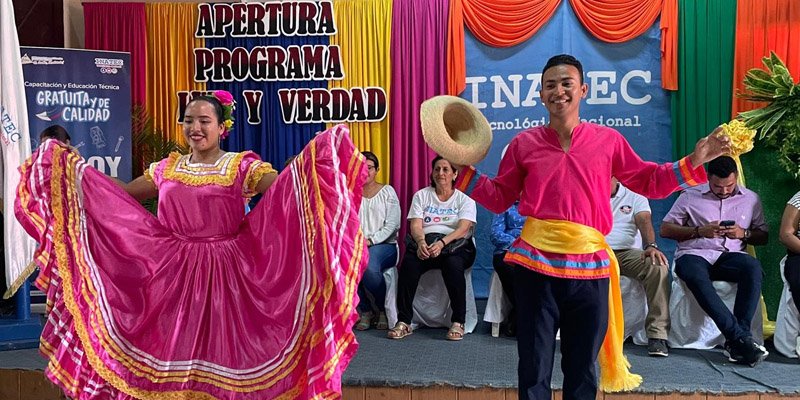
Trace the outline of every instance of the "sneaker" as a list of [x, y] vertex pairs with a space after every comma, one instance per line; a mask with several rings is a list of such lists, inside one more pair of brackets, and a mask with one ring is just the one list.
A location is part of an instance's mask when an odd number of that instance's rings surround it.
[[747, 365], [754, 367], [760, 363], [767, 355], [766, 349], [762, 350], [763, 346], [760, 346], [754, 342], [751, 338], [743, 338], [732, 341], [726, 341], [724, 353], [727, 356], [729, 361], [734, 363]]
[[649, 356], [654, 357], [668, 357], [669, 352], [666, 340], [660, 339], [648, 339], [648, 352]]
[[754, 341], [753, 340], [753, 344], [762, 352], [763, 356], [763, 358], [766, 358], [769, 354], [769, 353], [765, 346], [761, 345]]

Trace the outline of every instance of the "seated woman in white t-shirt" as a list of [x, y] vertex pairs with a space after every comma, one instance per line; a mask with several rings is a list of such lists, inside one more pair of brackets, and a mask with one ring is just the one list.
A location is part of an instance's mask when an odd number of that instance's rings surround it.
[[394, 266], [397, 259], [397, 248], [396, 243], [397, 235], [400, 225], [400, 210], [399, 201], [395, 191], [390, 185], [384, 185], [376, 182], [375, 177], [380, 168], [378, 159], [374, 153], [366, 151], [361, 153], [365, 156], [368, 170], [368, 177], [364, 187], [359, 215], [363, 233], [369, 247], [369, 262], [358, 287], [358, 292], [360, 300], [358, 307], [359, 313], [359, 319], [354, 328], [358, 330], [366, 330], [374, 325], [378, 329], [384, 330], [388, 329], [384, 306], [386, 291], [383, 271]]
[[431, 186], [422, 189], [414, 195], [408, 216], [410, 237], [399, 272], [397, 305], [398, 311], [398, 322], [388, 333], [388, 338], [401, 339], [411, 334], [412, 306], [418, 283], [423, 273], [433, 269], [441, 269], [452, 310], [451, 326], [447, 334], [447, 340], [462, 340], [464, 333], [464, 325], [466, 313], [466, 283], [463, 271], [472, 266], [475, 259], [475, 248], [471, 238], [472, 229], [476, 221], [476, 203], [463, 193], [455, 189], [453, 184], [456, 176], [453, 166], [446, 160], [437, 156], [432, 162]]

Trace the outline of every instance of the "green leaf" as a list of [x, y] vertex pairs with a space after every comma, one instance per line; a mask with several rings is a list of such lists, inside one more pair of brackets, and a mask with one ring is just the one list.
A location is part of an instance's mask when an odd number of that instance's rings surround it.
[[785, 69], [787, 68], [783, 62], [774, 51], [770, 51], [770, 59], [772, 66], [773, 67], [769, 69], [773, 71], [774, 71], [775, 67], [779, 66], [784, 68]]
[[771, 92], [780, 85], [773, 81], [773, 77], [767, 77], [767, 79], [763, 79], [758, 76], [748, 74], [745, 76], [744, 81], [745, 85], [748, 90], [755, 91]]
[[740, 112], [739, 115], [746, 123], [746, 124], [752, 128], [751, 124], [753, 124], [762, 119], [765, 121], [771, 116], [771, 111], [765, 107], [761, 108], [752, 110], [744, 112]]
[[774, 74], [772, 80], [776, 84], [784, 88], [791, 88], [794, 84], [791, 76], [788, 70], [785, 66], [781, 65], [776, 65], [774, 69]]
[[771, 102], [775, 100], [776, 99], [772, 96], [764, 96], [744, 95], [739, 96], [749, 101], [758, 102]]
[[771, 75], [765, 71], [761, 69], [758, 68], [754, 68], [749, 70], [746, 74], [746, 76], [752, 76], [758, 80], [769, 81], [771, 80]]
[[[776, 107], [776, 108], [772, 115], [762, 128], [761, 137], [770, 136], [770, 134], [777, 136], [775, 133], [771, 132], [773, 127], [777, 124], [786, 112], [788, 110], [785, 108], [780, 108]], [[768, 107], [773, 107], [774, 103], [771, 105]]]

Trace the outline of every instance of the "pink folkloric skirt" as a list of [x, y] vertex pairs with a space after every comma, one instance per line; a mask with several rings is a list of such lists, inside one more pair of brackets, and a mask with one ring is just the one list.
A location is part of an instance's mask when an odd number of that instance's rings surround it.
[[[350, 141], [347, 129], [339, 125], [316, 137], [281, 175], [253, 211], [245, 217], [236, 235], [195, 241], [172, 233], [111, 181], [84, 163], [79, 156], [58, 145], [43, 146], [23, 167], [15, 213], [27, 231], [41, 243], [35, 260], [40, 270], [37, 285], [47, 293], [49, 312], [39, 350], [49, 361], [45, 374], [71, 397], [79, 399], [274, 399], [339, 398], [342, 374], [358, 347], [350, 328], [356, 319], [356, 289], [368, 255], [358, 219], [362, 185], [366, 176], [362, 157]], [[213, 208], [187, 217], [214, 220]]]

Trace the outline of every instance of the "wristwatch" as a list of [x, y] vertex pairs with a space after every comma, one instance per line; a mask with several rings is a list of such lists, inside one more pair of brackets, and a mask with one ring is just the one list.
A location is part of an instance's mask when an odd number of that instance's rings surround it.
[[645, 250], [651, 247], [657, 250], [659, 249], [659, 248], [656, 242], [651, 242], [653, 243], [649, 243], [644, 247], [644, 251]]
[[751, 230], [749, 229], [745, 229], [744, 231], [744, 235], [742, 240], [746, 241], [750, 238], [751, 234]]

